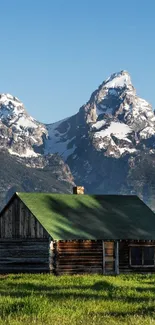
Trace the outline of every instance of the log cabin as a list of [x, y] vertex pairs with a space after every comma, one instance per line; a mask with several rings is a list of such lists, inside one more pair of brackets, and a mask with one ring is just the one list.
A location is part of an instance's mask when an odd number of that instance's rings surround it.
[[136, 196], [120, 195], [84, 195], [84, 187], [74, 187], [73, 194], [28, 193], [15, 193], [0, 214], [0, 274], [13, 273], [21, 273], [25, 272], [36, 273], [49, 272], [57, 275], [68, 274], [98, 273], [99, 274], [114, 274], [134, 272], [138, 272], [142, 273], [147, 272], [151, 273], [155, 272], [155, 215], [147, 205]]

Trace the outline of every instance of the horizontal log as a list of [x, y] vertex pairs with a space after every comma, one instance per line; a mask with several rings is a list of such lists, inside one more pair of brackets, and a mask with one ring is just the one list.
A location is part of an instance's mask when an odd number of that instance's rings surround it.
[[33, 257], [33, 258], [37, 257], [44, 258], [42, 257], [47, 258], [49, 257], [49, 255], [47, 251], [43, 252], [38, 251], [34, 253], [32, 252], [28, 252], [28, 253], [25, 251], [21, 252], [23, 251], [14, 251], [10, 252], [7, 251], [0, 253], [0, 259], [3, 258], [7, 257], [12, 258], [29, 258]]
[[90, 270], [82, 269], [77, 269], [79, 270], [75, 269], [74, 270], [72, 269], [70, 270], [62, 271], [58, 270], [57, 269], [56, 274], [60, 275], [69, 274], [67, 275], [78, 274], [102, 274], [102, 269], [94, 269]]
[[23, 245], [35, 245], [33, 244], [40, 245], [47, 244], [48, 246], [49, 242], [50, 241], [44, 240], [40, 240], [42, 241], [38, 240], [40, 241], [36, 240], [32, 241], [31, 238], [29, 241], [29, 239], [22, 241], [24, 240], [14, 241], [10, 240], [8, 241], [4, 240], [6, 241], [2, 241], [0, 238], [0, 245], [5, 245], [5, 244], [9, 246], [16, 245], [16, 246]]
[[17, 252], [23, 253], [25, 250], [25, 252], [29, 252], [31, 255], [33, 252], [37, 252], [39, 251], [43, 253], [47, 252], [48, 251], [49, 253], [49, 247], [45, 245], [46, 246], [40, 246], [42, 247], [35, 245], [34, 245], [33, 249], [29, 248], [29, 246], [18, 247], [14, 247], [14, 246], [7, 248], [9, 247], [4, 247], [0, 249], [0, 252], [7, 252], [12, 253], [14, 251], [19, 251]]
[[103, 256], [102, 253], [98, 253], [96, 254], [92, 252], [88, 253], [89, 252], [83, 252], [79, 253], [81, 252], [67, 253], [63, 253], [65, 252], [61, 253], [57, 252], [56, 254], [59, 259], [77, 259], [81, 258], [85, 259], [89, 258], [88, 259], [94, 258], [99, 259], [101, 258], [102, 260]]
[[98, 253], [102, 253], [103, 250], [101, 249], [91, 249], [93, 248], [89, 249], [83, 248], [79, 249], [75, 249], [71, 248], [73, 249], [69, 248], [71, 249], [57, 249], [57, 251], [61, 254], [66, 253], [64, 254], [68, 253], [72, 253], [76, 252], [74, 253], [78, 252], [80, 253], [85, 252], [89, 253], [92, 252], [93, 254]]
[[67, 264], [69, 265], [65, 264], [60, 264], [56, 263], [56, 268], [64, 269], [73, 268], [80, 268], [81, 266], [85, 268], [92, 268], [97, 267], [102, 268], [102, 263], [98, 263], [94, 265], [94, 264], [80, 262], [79, 264]]
[[59, 263], [67, 263], [65, 264], [70, 263], [78, 263], [82, 261], [84, 262], [97, 263], [102, 263], [102, 258], [90, 258], [92, 257], [85, 259], [86, 258], [82, 258], [78, 257], [80, 258], [71, 258], [68, 260], [69, 259], [60, 258], [58, 259]]
[[49, 258], [48, 260], [48, 258], [34, 257], [36, 258], [32, 257], [23, 258], [19, 257], [20, 258], [16, 257], [12, 258], [11, 257], [7, 257], [5, 258], [0, 258], [0, 266], [5, 263], [16, 263], [14, 262], [23, 263], [28, 263], [26, 262], [33, 263], [48, 263]]
[[82, 254], [86, 254], [90, 255], [92, 254], [99, 255], [101, 254], [102, 256], [102, 250], [86, 250], [82, 249], [84, 250], [70, 250], [66, 251], [68, 250], [64, 250], [60, 251], [59, 249], [58, 254], [60, 255], [75, 254], [81, 255]]
[[25, 269], [32, 268], [36, 269], [41, 267], [42, 268], [49, 268], [49, 263], [11, 263], [13, 264], [9, 263], [5, 263], [1, 265], [0, 266], [0, 272], [5, 268], [7, 269], [8, 267], [8, 270], [11, 269], [13, 270], [15, 268], [17, 269], [18, 268], [24, 271]]
[[9, 268], [11, 269], [6, 268], [0, 269], [0, 274], [17, 273], [49, 273], [49, 269], [45, 267], [38, 267], [37, 269], [32, 267], [30, 268]]
[[[102, 268], [102, 264], [99, 263], [95, 265], [87, 263], [82, 263], [82, 262], [77, 265], [78, 264], [67, 264], [69, 265], [63, 264], [57, 264], [57, 268], [63, 269], [74, 268], [81, 268], [79, 267], [88, 268], [95, 268], [97, 267]], [[110, 269], [114, 269], [112, 268], [107, 268]]]
[[5, 246], [1, 246], [0, 249], [0, 251], [7, 250], [5, 251], [10, 251], [15, 250], [22, 251], [26, 250], [24, 251], [32, 251], [30, 252], [37, 250], [35, 251], [41, 250], [39, 251], [44, 251], [49, 250], [49, 247], [46, 245], [38, 246], [40, 245], [35, 245], [32, 247], [30, 247], [25, 245], [18, 247], [20, 246], [13, 246], [13, 245], [9, 247]]
[[21, 242], [19, 243], [30, 242], [38, 242], [36, 243], [46, 242], [48, 243], [49, 242], [49, 238], [7, 238], [3, 239], [5, 238], [0, 238], [0, 242], [2, 243], [6, 243], [5, 242], [9, 244], [10, 243], [17, 243]]
[[94, 242], [96, 243], [88, 243], [86, 242], [80, 243], [76, 242], [78, 243], [69, 243], [71, 242], [67, 243], [68, 242], [64, 243], [59, 243], [58, 241], [57, 246], [62, 248], [67, 247], [102, 247], [102, 243]]
[[62, 248], [57, 248], [59, 252], [60, 251], [80, 251], [84, 250], [89, 251], [102, 251], [102, 247], [95, 247], [97, 248], [93, 247], [66, 247]]
[[39, 250], [44, 250], [49, 249], [49, 245], [44, 244], [40, 245], [36, 243], [37, 244], [32, 245], [32, 246], [28, 244], [24, 245], [23, 244], [16, 246], [18, 245], [0, 245], [0, 251], [4, 249], [9, 250], [27, 250], [25, 249], [32, 250], [37, 249], [37, 250], [41, 249]]
[[82, 268], [83, 269], [88, 269], [86, 270], [100, 268], [102, 269], [102, 265], [98, 264], [99, 265], [92, 265], [80, 263], [81, 264], [75, 265], [57, 265], [57, 267], [55, 268], [62, 270], [73, 269], [77, 269], [77, 270]]
[[77, 249], [84, 248], [82, 249], [86, 248], [88, 249], [95, 248], [93, 249], [100, 248], [101, 250], [102, 246], [103, 245], [62, 245], [64, 246], [57, 245], [58, 249], [67, 249], [72, 248], [76, 249], [77, 247]]
[[56, 260], [60, 262], [60, 263], [63, 262], [71, 262], [71, 263], [75, 261], [78, 263], [80, 260], [85, 261], [93, 261], [94, 263], [97, 262], [102, 262], [103, 260], [101, 256], [97, 257], [89, 256], [80, 256], [72, 257], [72, 256], [67, 258], [67, 257], [64, 258], [55, 256]]

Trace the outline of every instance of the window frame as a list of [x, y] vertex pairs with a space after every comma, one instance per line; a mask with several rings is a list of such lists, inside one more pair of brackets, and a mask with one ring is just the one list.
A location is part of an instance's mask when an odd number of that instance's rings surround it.
[[[143, 268], [154, 268], [155, 266], [155, 245], [148, 245], [142, 244], [144, 245], [136, 244], [130, 244], [129, 247], [129, 263], [130, 267]], [[140, 265], [132, 264], [131, 255], [131, 248], [135, 248], [133, 247], [138, 247], [142, 249], [142, 264]], [[144, 263], [144, 248], [148, 248], [146, 247], [150, 247], [154, 248], [154, 264], [149, 265], [145, 264]]]

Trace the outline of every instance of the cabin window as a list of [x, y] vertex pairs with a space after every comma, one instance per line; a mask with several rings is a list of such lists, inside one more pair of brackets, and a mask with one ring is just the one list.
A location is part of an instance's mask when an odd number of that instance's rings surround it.
[[133, 266], [154, 266], [155, 264], [155, 247], [153, 246], [134, 246], [130, 247], [130, 265]]

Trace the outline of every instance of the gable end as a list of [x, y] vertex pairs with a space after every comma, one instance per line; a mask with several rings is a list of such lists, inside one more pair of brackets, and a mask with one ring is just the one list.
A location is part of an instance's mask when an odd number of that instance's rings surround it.
[[1, 212], [0, 215], [0, 238], [6, 239], [9, 238], [50, 238], [50, 235], [38, 220], [32, 213], [22, 200], [19, 198], [17, 193], [15, 193]]

